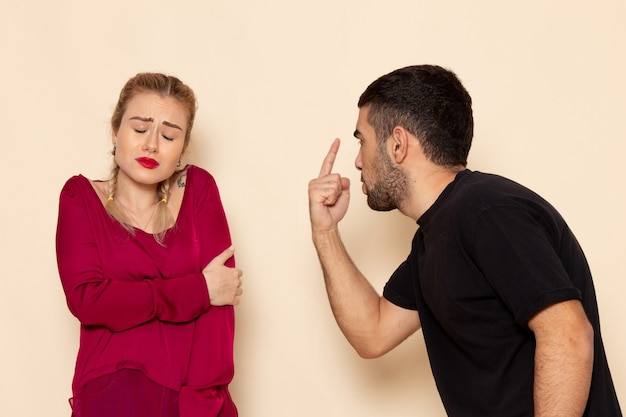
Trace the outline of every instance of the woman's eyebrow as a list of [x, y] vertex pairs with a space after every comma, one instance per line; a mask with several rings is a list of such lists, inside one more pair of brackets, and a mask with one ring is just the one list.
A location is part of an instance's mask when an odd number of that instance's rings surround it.
[[[146, 122], [154, 122], [154, 119], [150, 117], [147, 117], [135, 116], [130, 118], [130, 120], [138, 120]], [[173, 123], [167, 121], [163, 121], [162, 124], [167, 126], [170, 127], [183, 131], [183, 129], [179, 126]]]
[[163, 121], [162, 124], [179, 130], [182, 131], [184, 130], [179, 126], [173, 123], [167, 121]]

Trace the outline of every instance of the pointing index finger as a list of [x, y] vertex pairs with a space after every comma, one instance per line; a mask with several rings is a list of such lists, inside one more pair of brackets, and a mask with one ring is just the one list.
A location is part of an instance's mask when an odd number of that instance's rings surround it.
[[328, 153], [324, 159], [320, 172], [319, 177], [325, 176], [330, 174], [332, 170], [338, 151], [340, 143], [340, 141], [337, 137], [333, 142], [330, 148]]

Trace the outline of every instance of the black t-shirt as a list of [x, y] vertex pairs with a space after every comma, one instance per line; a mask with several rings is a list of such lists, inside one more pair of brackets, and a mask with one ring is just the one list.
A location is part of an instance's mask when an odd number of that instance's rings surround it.
[[400, 307], [418, 310], [434, 377], [444, 405], [450, 416], [476, 417], [497, 416], [532, 416], [535, 338], [527, 325], [530, 318], [547, 306], [561, 301], [580, 299], [595, 330], [595, 354], [591, 393], [585, 416], [621, 416], [601, 339], [596, 298], [590, 271], [582, 250], [572, 232], [557, 211], [540, 196], [518, 184], [500, 176], [466, 170], [461, 172], [419, 220], [410, 255], [397, 269], [385, 286], [384, 297]]

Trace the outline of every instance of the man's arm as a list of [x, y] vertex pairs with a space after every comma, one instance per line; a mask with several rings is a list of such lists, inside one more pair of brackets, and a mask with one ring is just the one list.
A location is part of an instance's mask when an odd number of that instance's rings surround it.
[[552, 416], [582, 417], [587, 403], [593, 366], [594, 348], [594, 338], [593, 329], [588, 320], [580, 302], [576, 299], [551, 305], [534, 316], [529, 322], [529, 328], [534, 332], [536, 340], [534, 397], [535, 417]]
[[379, 295], [357, 268], [348, 255], [336, 229], [326, 233], [313, 233], [313, 239], [322, 267], [327, 291], [332, 311], [337, 322], [344, 335], [360, 356], [367, 358], [374, 358], [385, 354], [403, 341], [420, 327], [419, 317], [417, 311], [405, 309], [395, 305]]
[[341, 240], [337, 226], [347, 211], [349, 200], [349, 180], [331, 172], [340, 143], [336, 139], [323, 163], [319, 177], [309, 182], [309, 202], [313, 241], [322, 266], [327, 291], [332, 311], [341, 330], [360, 356], [368, 358], [378, 357], [392, 349], [420, 327], [419, 315], [416, 311], [404, 309], [396, 306], [380, 296], [360, 272], [349, 256]]

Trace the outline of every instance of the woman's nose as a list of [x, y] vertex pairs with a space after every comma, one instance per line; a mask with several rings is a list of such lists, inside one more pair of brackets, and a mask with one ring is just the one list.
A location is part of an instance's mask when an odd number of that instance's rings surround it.
[[150, 132], [147, 136], [143, 149], [149, 152], [154, 153], [158, 152], [158, 140], [156, 132]]

